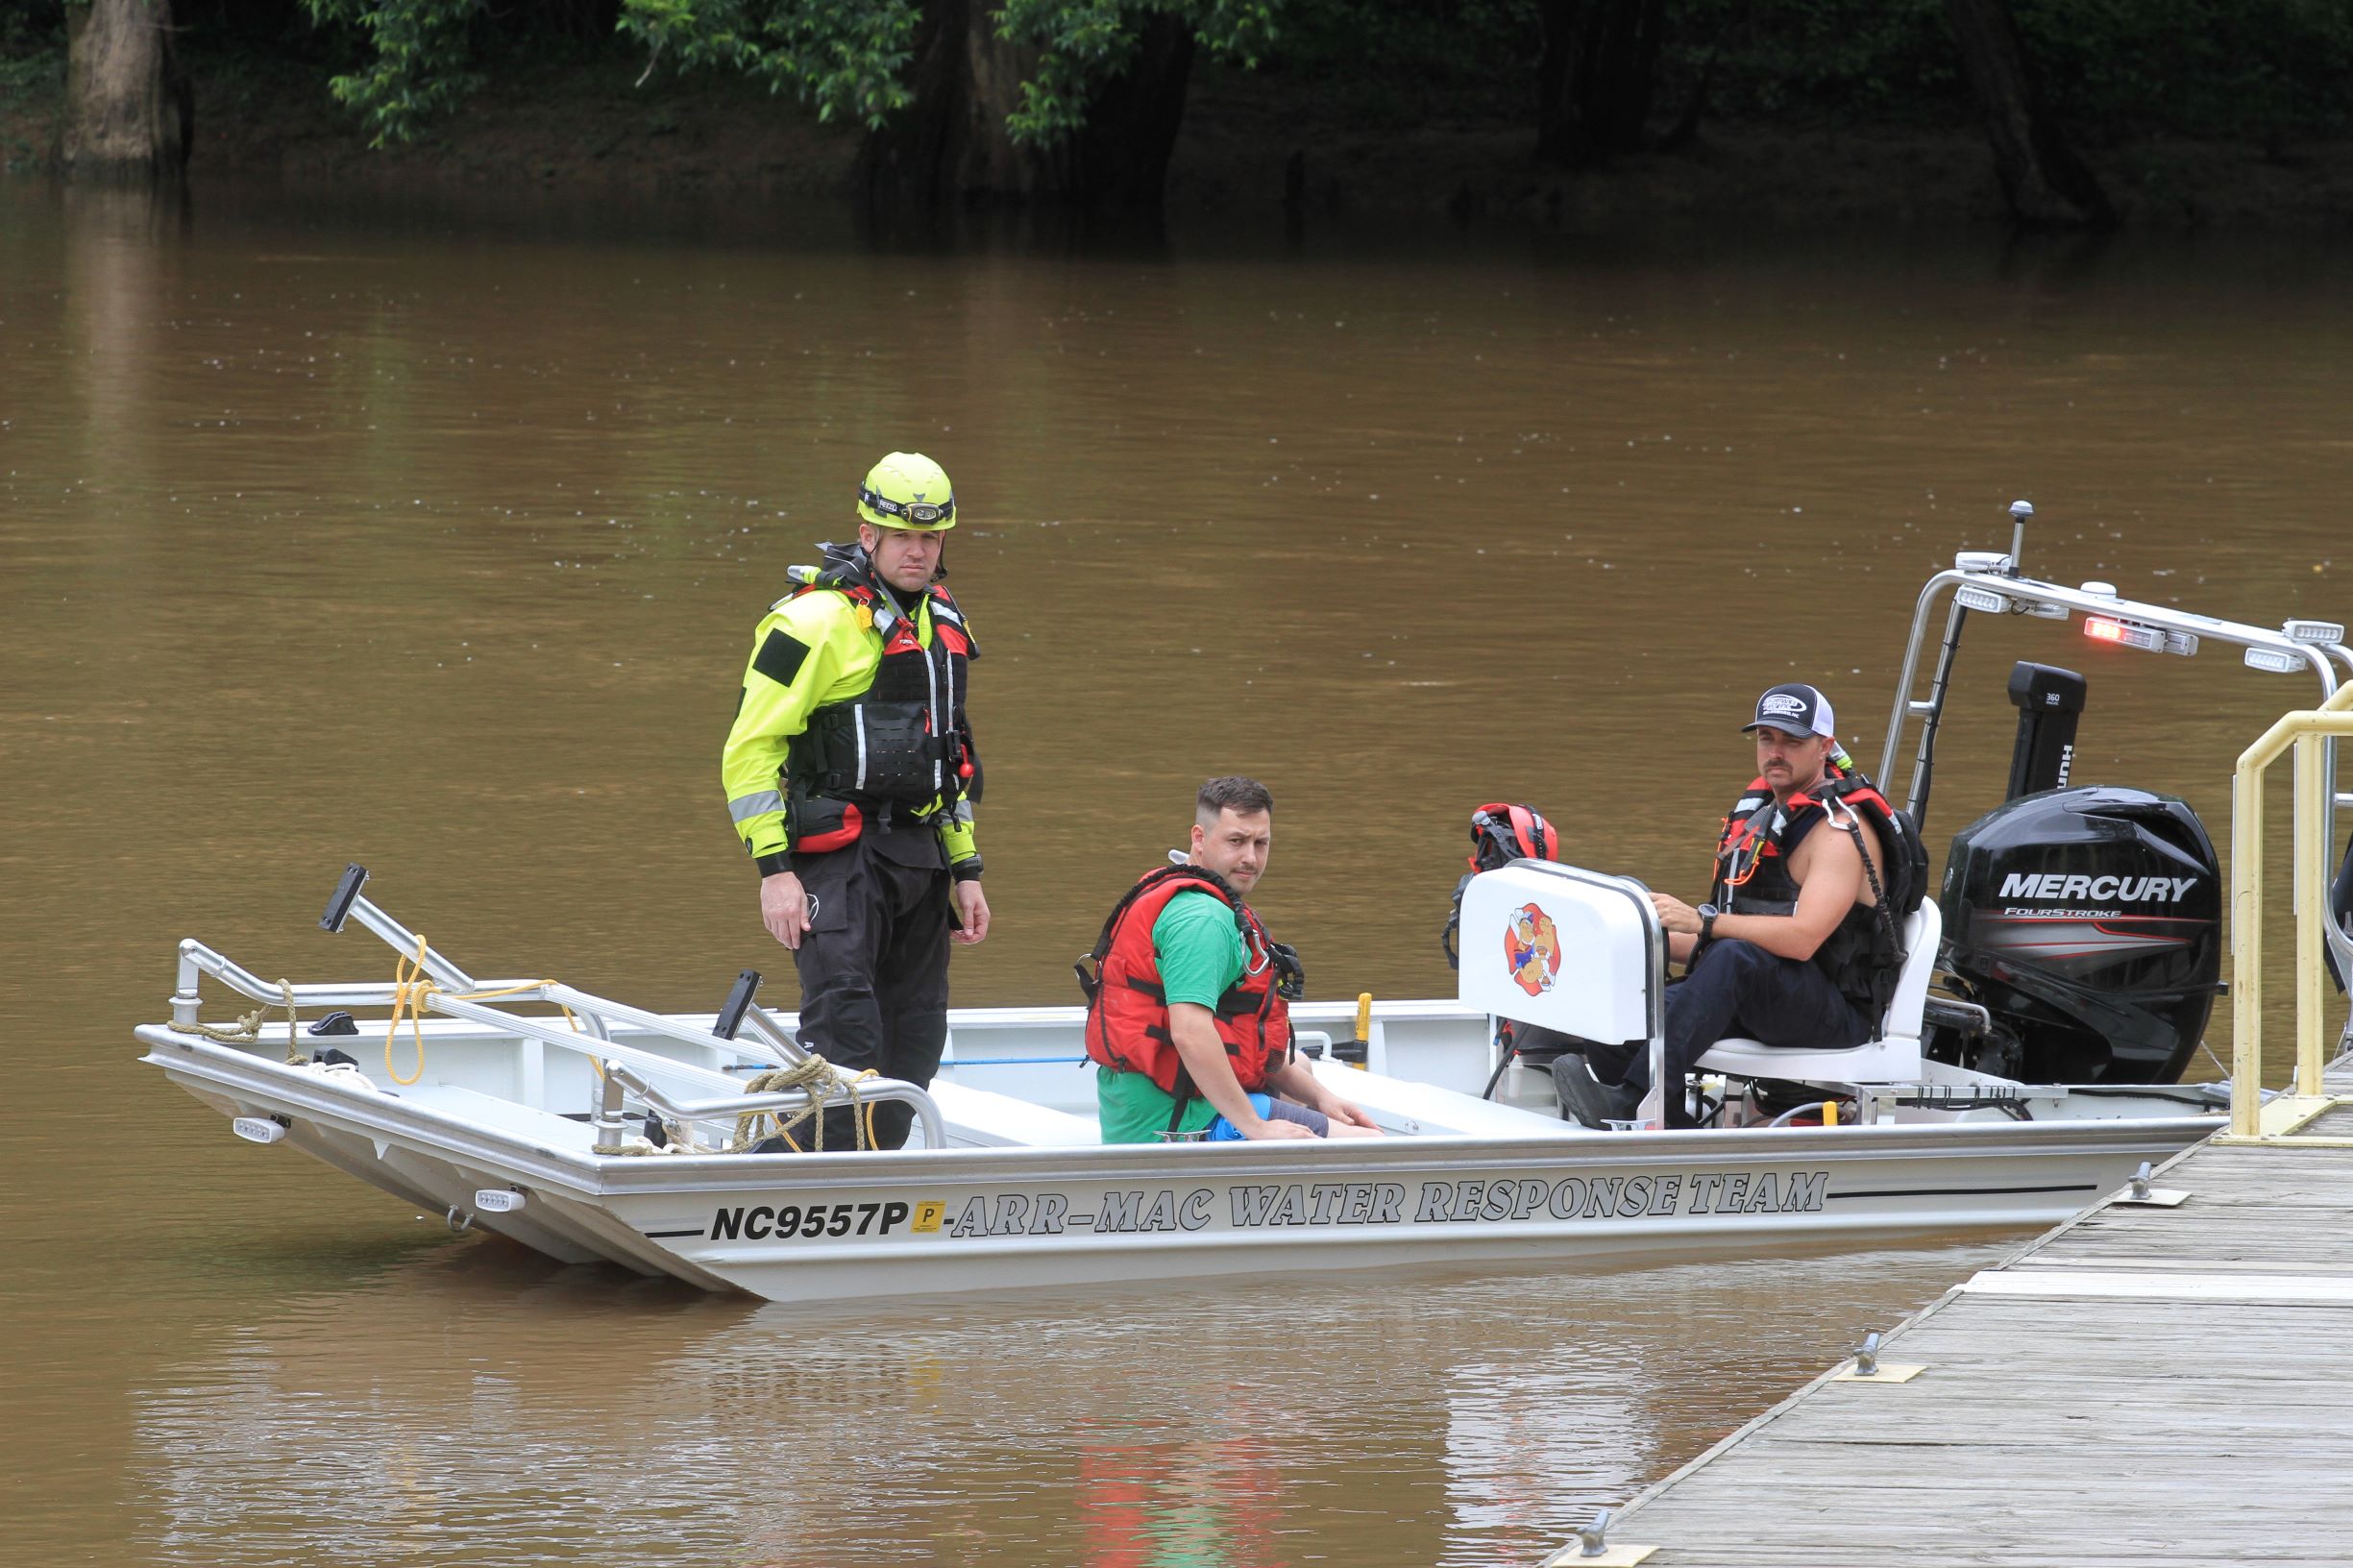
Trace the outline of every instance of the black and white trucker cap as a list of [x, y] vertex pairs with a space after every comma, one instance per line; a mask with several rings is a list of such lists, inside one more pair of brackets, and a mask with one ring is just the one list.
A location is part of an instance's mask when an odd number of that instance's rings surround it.
[[1754, 718], [1743, 732], [1768, 726], [1788, 734], [1836, 737], [1831, 702], [1815, 687], [1798, 682], [1773, 686], [1759, 698]]

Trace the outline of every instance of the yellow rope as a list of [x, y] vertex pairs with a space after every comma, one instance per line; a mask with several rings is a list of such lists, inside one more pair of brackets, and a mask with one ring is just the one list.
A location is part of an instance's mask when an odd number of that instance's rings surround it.
[[[384, 1046], [386, 1075], [404, 1088], [419, 1081], [424, 1071], [425, 1050], [421, 1028], [422, 1016], [431, 996], [442, 995], [456, 1000], [486, 1000], [542, 991], [557, 983], [549, 978], [493, 990], [481, 990], [460, 992], [445, 992], [428, 976], [424, 960], [429, 947], [427, 938], [419, 933], [415, 956], [401, 956], [396, 966], [393, 1005]], [[394, 1065], [393, 1045], [404, 1013], [410, 1022], [415, 1052], [413, 1073], [403, 1078]], [[556, 1003], [574, 1033], [581, 1032], [579, 1022], [568, 1005]], [[590, 1062], [600, 1080], [603, 1077], [601, 1064], [592, 1055]], [[291, 1007], [291, 988], [287, 1004]]]
[[[393, 1003], [384, 1046], [384, 1062], [387, 1074], [394, 1083], [405, 1087], [420, 1081], [424, 1070], [425, 1053], [420, 1018], [432, 983], [425, 977], [424, 962], [428, 940], [420, 933], [414, 960], [404, 954], [396, 965]], [[404, 1078], [400, 1074], [393, 1061], [393, 1043], [404, 1013], [409, 1017], [414, 1043], [414, 1071]]]
[[[748, 1152], [767, 1136], [781, 1137], [795, 1152], [802, 1152], [800, 1143], [792, 1137], [792, 1130], [814, 1117], [813, 1152], [823, 1152], [824, 1121], [821, 1114], [837, 1092], [846, 1097], [852, 1110], [858, 1148], [872, 1149], [878, 1144], [873, 1122], [873, 1102], [861, 1099], [857, 1085], [880, 1075], [870, 1068], [848, 1076], [814, 1052], [798, 1064], [770, 1069], [746, 1082], [746, 1095], [804, 1090], [809, 1101], [787, 1121], [772, 1111], [750, 1112], [738, 1115], [735, 1134], [723, 1152]], [[772, 1130], [769, 1135], [759, 1133], [762, 1122]]]

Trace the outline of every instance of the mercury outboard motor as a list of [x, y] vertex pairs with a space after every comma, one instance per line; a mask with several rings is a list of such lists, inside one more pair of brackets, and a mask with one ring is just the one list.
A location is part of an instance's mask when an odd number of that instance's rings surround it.
[[2222, 947], [2220, 874], [2212, 841], [2193, 810], [2179, 798], [2124, 787], [2090, 786], [2044, 791], [2011, 800], [1958, 833], [1949, 850], [1940, 902], [1949, 935], [1942, 962], [1958, 994], [1988, 1009], [1993, 1027], [1980, 1037], [1939, 1040], [1934, 1056], [2007, 1077], [2040, 1083], [2171, 1083], [2200, 1042], [2218, 986]]

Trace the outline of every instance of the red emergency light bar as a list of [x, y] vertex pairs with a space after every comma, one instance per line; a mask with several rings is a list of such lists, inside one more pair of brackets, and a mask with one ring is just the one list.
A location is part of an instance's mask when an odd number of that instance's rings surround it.
[[2107, 616], [2087, 615], [2082, 627], [2087, 638], [2152, 651], [2191, 655], [2197, 650], [2197, 639], [2192, 634], [2166, 631], [2160, 628]]

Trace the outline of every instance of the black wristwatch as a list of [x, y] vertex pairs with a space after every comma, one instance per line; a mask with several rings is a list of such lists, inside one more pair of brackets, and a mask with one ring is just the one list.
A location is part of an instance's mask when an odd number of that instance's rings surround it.
[[1712, 940], [1713, 926], [1721, 912], [1711, 903], [1703, 903], [1698, 907], [1696, 912], [1700, 918], [1699, 942], [1705, 943]]

